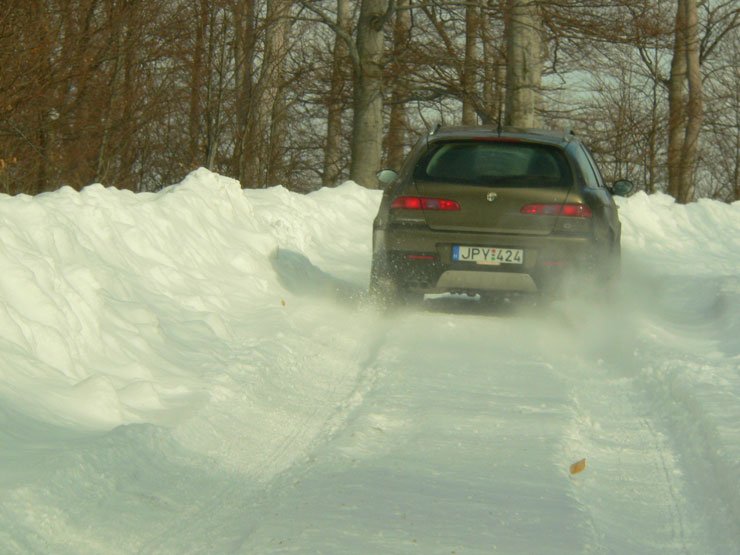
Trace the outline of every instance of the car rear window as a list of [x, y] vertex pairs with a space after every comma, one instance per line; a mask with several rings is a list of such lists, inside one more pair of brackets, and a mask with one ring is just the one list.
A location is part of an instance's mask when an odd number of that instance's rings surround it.
[[456, 142], [440, 142], [433, 145], [419, 161], [414, 171], [414, 178], [418, 180], [471, 184], [472, 185], [568, 187], [572, 180], [571, 170], [562, 150], [556, 147], [532, 143], [493, 141], [460, 141]]

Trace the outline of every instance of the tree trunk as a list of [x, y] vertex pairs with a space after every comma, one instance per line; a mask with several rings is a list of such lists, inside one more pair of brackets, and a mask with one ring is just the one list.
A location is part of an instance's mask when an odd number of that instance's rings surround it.
[[205, 32], [208, 25], [208, 0], [201, 0], [196, 8], [198, 16], [196, 21], [195, 40], [193, 48], [190, 72], [190, 99], [188, 121], [189, 146], [188, 151], [188, 168], [194, 169], [202, 163], [199, 151], [201, 120], [201, 99], [204, 71], [203, 57], [205, 41]]
[[[344, 109], [344, 94], [349, 76], [346, 69], [349, 59], [349, 47], [345, 37], [335, 32], [330, 89], [327, 101], [327, 134], [322, 181], [323, 186], [332, 186], [338, 184], [342, 167], [341, 161], [342, 143], [342, 116]], [[338, 28], [348, 36], [351, 32], [349, 0], [337, 0], [337, 14], [336, 23]]]
[[695, 189], [696, 169], [698, 157], [699, 139], [703, 118], [702, 82], [699, 51], [700, 47], [698, 33], [697, 0], [684, 0], [686, 24], [686, 56], [688, 91], [687, 110], [687, 122], [682, 151], [680, 171], [681, 176], [678, 202], [685, 203], [693, 201]]
[[674, 49], [669, 82], [669, 128], [667, 161], [668, 171], [668, 193], [681, 203], [693, 201], [696, 163], [698, 158], [698, 139], [703, 117], [703, 108], [701, 78], [699, 59], [699, 48], [696, 0], [679, 0], [676, 11]]
[[406, 132], [407, 126], [406, 101], [408, 85], [405, 71], [406, 65], [402, 62], [409, 39], [411, 27], [411, 16], [409, 0], [398, 0], [396, 18], [394, 29], [394, 53], [391, 71], [393, 78], [391, 85], [391, 105], [388, 132], [386, 136], [386, 166], [398, 170], [401, 166], [405, 152]]
[[384, 37], [383, 27], [394, 7], [394, 0], [362, 0], [357, 33], [357, 59], [354, 65], [353, 125], [350, 178], [361, 185], [372, 188], [377, 187], [376, 173], [380, 168], [382, 153], [382, 134], [383, 128], [382, 105], [382, 61]]
[[679, 0], [675, 19], [673, 55], [671, 65], [668, 87], [669, 110], [668, 133], [667, 167], [668, 173], [668, 186], [667, 193], [677, 199], [680, 189], [680, 159], [686, 119], [685, 107], [686, 101], [685, 85], [687, 68], [686, 69], [685, 13], [683, 6], [684, 0]]
[[477, 47], [478, 29], [480, 22], [480, 8], [477, 2], [473, 0], [469, 0], [465, 9], [465, 53], [462, 80], [462, 125], [476, 125], [477, 119], [475, 105], [476, 71], [479, 64]]
[[254, 0], [237, 0], [234, 6], [235, 48], [236, 123], [235, 142], [232, 164], [232, 171], [238, 178], [243, 187], [256, 185], [255, 161], [254, 156], [255, 150], [249, 136], [249, 125], [253, 118], [254, 70], [256, 51], [256, 16]]
[[289, 34], [292, 23], [290, 13], [293, 2], [289, 0], [273, 0], [267, 4], [267, 22], [264, 57], [260, 79], [260, 102], [257, 110], [265, 109], [260, 118], [265, 135], [268, 139], [262, 163], [265, 185], [276, 185], [282, 183], [284, 179], [285, 152], [287, 127], [287, 107], [285, 85], [285, 61], [289, 47]]
[[[659, 122], [658, 115], [658, 90], [659, 84], [657, 79], [652, 79], [652, 85], [650, 111], [650, 125], [648, 137], [645, 189], [648, 194], [654, 193], [657, 179], [658, 129]], [[656, 50], [656, 60], [657, 58], [657, 48]]]
[[505, 125], [528, 128], [539, 126], [539, 118], [535, 110], [539, 102], [542, 67], [542, 47], [540, 31], [540, 18], [537, 6], [537, 0], [508, 0], [508, 21], [506, 26], [507, 46], [506, 105]]
[[[733, 178], [734, 188], [733, 201], [740, 201], [740, 110], [736, 109], [735, 112], [735, 151], [733, 171]], [[740, 88], [736, 88], [734, 93], [735, 95], [735, 105], [740, 107]], [[736, 65], [736, 73], [740, 82], [740, 70]]]
[[209, 68], [207, 74], [206, 85], [205, 112], [203, 116], [205, 127], [205, 140], [203, 156], [203, 165], [209, 169], [215, 166], [222, 129], [224, 106], [225, 77], [226, 73], [228, 43], [226, 22], [219, 22], [215, 9], [209, 13], [207, 59], [205, 67]]
[[[483, 88], [483, 106], [481, 116], [484, 124], [503, 123], [502, 120], [506, 74], [506, 63], [500, 46], [496, 44], [491, 19], [486, 19], [482, 24], [481, 30], [482, 34], [484, 75]], [[488, 10], [492, 9], [493, 0], [488, 0]]]

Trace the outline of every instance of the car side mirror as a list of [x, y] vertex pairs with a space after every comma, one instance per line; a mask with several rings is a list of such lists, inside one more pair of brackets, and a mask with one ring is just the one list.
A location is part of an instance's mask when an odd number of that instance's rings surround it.
[[398, 176], [397, 172], [391, 169], [383, 169], [376, 174], [377, 178], [383, 187], [387, 187], [389, 185], [394, 181], [395, 181]]
[[614, 184], [611, 189], [613, 194], [619, 196], [625, 196], [629, 194], [633, 189], [634, 185], [631, 181], [627, 180], [617, 180]]

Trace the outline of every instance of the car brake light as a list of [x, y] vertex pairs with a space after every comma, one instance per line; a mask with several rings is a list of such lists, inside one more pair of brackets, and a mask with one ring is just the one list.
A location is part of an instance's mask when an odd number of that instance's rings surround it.
[[400, 196], [393, 200], [391, 207], [393, 209], [420, 210], [430, 210], [453, 211], [460, 210], [460, 206], [458, 202], [447, 199], [424, 197]]
[[592, 218], [592, 212], [588, 205], [572, 203], [570, 204], [529, 204], [522, 207], [520, 212], [524, 214], [539, 215], [546, 215], [570, 217]]

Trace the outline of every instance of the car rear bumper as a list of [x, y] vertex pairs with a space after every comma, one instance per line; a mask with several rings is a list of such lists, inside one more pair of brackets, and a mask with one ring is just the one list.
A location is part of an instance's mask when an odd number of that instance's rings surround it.
[[535, 293], [539, 289], [530, 274], [521, 272], [454, 270], [443, 270], [438, 279], [434, 289], [440, 291], [511, 291], [529, 293]]
[[[564, 276], [570, 273], [590, 273], [598, 247], [591, 237], [559, 235], [537, 236], [434, 232], [429, 230], [395, 229], [390, 233], [376, 228], [374, 238], [375, 256], [385, 256], [387, 266], [397, 284], [404, 289], [429, 293], [503, 291], [533, 293], [558, 288]], [[461, 262], [452, 260], [452, 246], [463, 245], [519, 249], [525, 251], [523, 264], [482, 265], [469, 262]]]

